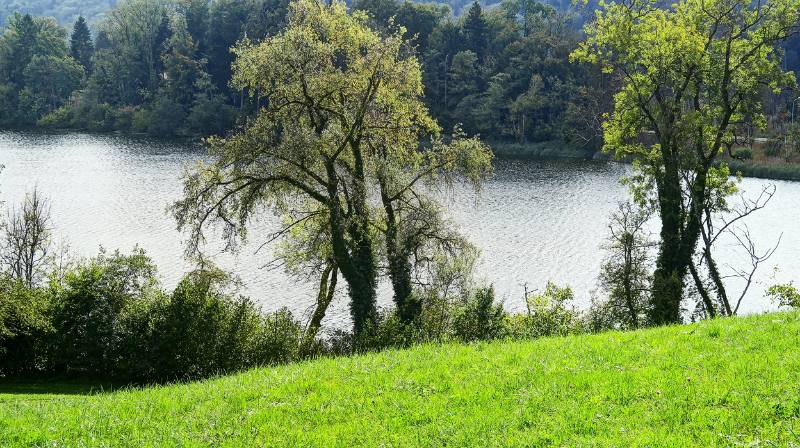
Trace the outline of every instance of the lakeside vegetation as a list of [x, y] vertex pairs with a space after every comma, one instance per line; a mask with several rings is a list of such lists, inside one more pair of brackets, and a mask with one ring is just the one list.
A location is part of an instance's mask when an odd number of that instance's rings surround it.
[[568, 445], [619, 446], [792, 446], [799, 443], [796, 427], [800, 410], [800, 355], [795, 348], [800, 340], [800, 314], [793, 312], [709, 321], [685, 326], [671, 326], [639, 331], [472, 344], [429, 344], [406, 350], [390, 350], [375, 354], [317, 360], [288, 366], [253, 370], [240, 374], [188, 384], [111, 391], [99, 389], [87, 395], [68, 392], [71, 385], [44, 382], [28, 393], [0, 393], [0, 445], [29, 446], [52, 443], [103, 446], [241, 445], [300, 446], [558, 446]]

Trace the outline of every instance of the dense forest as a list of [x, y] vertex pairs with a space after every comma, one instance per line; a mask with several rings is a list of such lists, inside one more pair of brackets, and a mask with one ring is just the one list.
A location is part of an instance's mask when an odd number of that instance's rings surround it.
[[[0, 42], [0, 127], [44, 126], [99, 131], [141, 132], [159, 136], [188, 136], [221, 134], [254, 113], [259, 98], [230, 88], [232, 49], [242, 40], [259, 41], [277, 33], [284, 26], [287, 4], [286, 0], [224, 1], [186, 0], [168, 3], [157, 0], [123, 1], [95, 26], [81, 16], [68, 31], [54, 19], [19, 13], [11, 14]], [[350, 9], [367, 11], [374, 27], [388, 31], [403, 26], [412, 45], [405, 50], [416, 54], [423, 67], [426, 104], [445, 129], [462, 122], [464, 131], [495, 141], [528, 142], [566, 139], [595, 146], [600, 132], [598, 114], [610, 105], [609, 79], [589, 65], [571, 64], [568, 57], [580, 38], [578, 16], [529, 0], [508, 0], [487, 10], [475, 2], [458, 18], [449, 6], [384, 0], [357, 0]]]
[[[117, 6], [118, 0], [0, 0], [0, 26], [5, 24], [6, 19], [15, 12], [40, 16], [55, 17], [61, 25], [71, 24], [81, 15], [91, 24], [99, 22], [105, 13]], [[470, 5], [471, 0], [442, 0], [431, 3], [447, 4], [456, 16], [467, 10]], [[574, 7], [573, 2], [562, 0], [550, 0], [546, 2], [562, 11], [566, 11]], [[498, 4], [499, 0], [489, 0], [480, 3], [487, 6]], [[596, 5], [596, 1], [590, 1], [587, 5]]]
[[[65, 1], [50, 9], [26, 1], [26, 6], [6, 4], [7, 23], [0, 42], [0, 127], [15, 128], [35, 126], [100, 131], [136, 132], [165, 137], [191, 137], [221, 134], [255, 114], [260, 98], [230, 87], [234, 47], [243, 42], [263, 40], [285, 27], [287, 0], [129, 0], [120, 2], [103, 0], [74, 6]], [[572, 147], [599, 148], [602, 114], [610, 110], [614, 88], [620, 80], [604, 74], [594, 65], [570, 63], [569, 56], [582, 38], [582, 27], [594, 9], [591, 2], [580, 10], [558, 2], [553, 6], [533, 0], [505, 0], [491, 6], [408, 2], [397, 0], [354, 0], [349, 9], [367, 11], [375, 28], [388, 32], [402, 26], [411, 45], [406, 51], [413, 52], [422, 63], [426, 106], [445, 129], [460, 124], [467, 134], [480, 134], [486, 141], [524, 144], [549, 141], [569, 142]], [[788, 121], [790, 95], [769, 97], [767, 110], [775, 128]], [[792, 39], [783, 44], [788, 69], [796, 65], [800, 40]], [[79, 13], [89, 17], [79, 16], [68, 31], [59, 24]], [[94, 12], [114, 5], [104, 13]], [[36, 14], [53, 14], [55, 19]]]

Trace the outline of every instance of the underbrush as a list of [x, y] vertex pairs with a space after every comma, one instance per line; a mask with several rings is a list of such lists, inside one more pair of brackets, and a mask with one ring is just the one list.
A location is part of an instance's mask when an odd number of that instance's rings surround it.
[[129, 255], [102, 253], [95, 258], [54, 274], [42, 286], [30, 286], [7, 277], [0, 278], [0, 377], [43, 376], [112, 379], [143, 383], [196, 379], [262, 366], [288, 363], [311, 357], [341, 355], [404, 347], [429, 342], [471, 342], [506, 338], [523, 339], [587, 331], [584, 316], [571, 307], [572, 290], [551, 285], [542, 293], [528, 298], [530, 312], [520, 315], [509, 314], [497, 301], [492, 288], [470, 288], [449, 299], [431, 292], [422, 300], [423, 310], [413, 323], [403, 323], [391, 309], [381, 311], [373, 327], [356, 339], [351, 332], [339, 331], [304, 348], [305, 326], [287, 309], [264, 314], [253, 302], [237, 293], [236, 282], [225, 273], [213, 268], [199, 269], [186, 275], [173, 291], [167, 291], [158, 284], [156, 267], [143, 252], [138, 250]]

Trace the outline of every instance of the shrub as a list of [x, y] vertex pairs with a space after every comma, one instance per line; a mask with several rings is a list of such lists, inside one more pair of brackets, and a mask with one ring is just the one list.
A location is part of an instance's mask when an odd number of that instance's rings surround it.
[[201, 95], [195, 102], [191, 108], [186, 120], [188, 129], [192, 132], [199, 135], [215, 135], [222, 136], [233, 124], [237, 112], [235, 108], [225, 103], [225, 98], [220, 95]]
[[740, 147], [734, 149], [732, 154], [733, 158], [740, 160], [751, 160], [753, 155], [752, 150], [749, 148], [744, 147]]
[[189, 273], [169, 295], [158, 287], [155, 267], [142, 250], [136, 250], [130, 255], [100, 253], [98, 257], [53, 278], [47, 287], [27, 287], [24, 283], [3, 278], [0, 282], [0, 376], [35, 371], [49, 374], [90, 376], [148, 381], [196, 378], [258, 366], [290, 362], [297, 359], [302, 328], [289, 311], [284, 309], [265, 315], [249, 300], [234, 294], [234, 283], [227, 274], [215, 269], [204, 269]]
[[777, 157], [782, 155], [783, 148], [783, 144], [781, 140], [777, 139], [771, 139], [764, 145], [764, 152], [766, 156], [771, 157]]
[[47, 312], [48, 302], [41, 289], [31, 289], [26, 287], [23, 282], [4, 276], [0, 279], [0, 376], [37, 371], [42, 366], [44, 355], [42, 342], [49, 332], [50, 328]]
[[183, 107], [179, 104], [165, 97], [159, 97], [148, 107], [137, 110], [132, 119], [132, 129], [138, 132], [145, 132], [154, 136], [165, 137], [178, 135], [182, 130], [186, 113]]
[[134, 349], [141, 343], [141, 330], [138, 326], [136, 310], [141, 309], [143, 301], [151, 300], [156, 293], [155, 267], [140, 249], [128, 256], [116, 252], [110, 255], [103, 253], [91, 262], [66, 273], [62, 282], [54, 282], [50, 289], [53, 306], [52, 323], [54, 331], [50, 348], [50, 356], [55, 372], [69, 374], [126, 376], [126, 368], [140, 360], [141, 350]]
[[69, 127], [72, 123], [73, 117], [71, 109], [67, 106], [62, 106], [48, 113], [38, 120], [37, 125], [42, 127], [61, 128]]
[[[256, 335], [255, 342], [252, 348], [252, 365], [272, 365], [290, 362], [298, 359], [302, 332], [302, 326], [287, 308], [283, 308], [273, 313], [268, 314], [263, 318], [260, 330]], [[255, 311], [251, 304], [251, 310]]]
[[526, 299], [528, 310], [528, 314], [514, 316], [508, 320], [508, 327], [509, 335], [515, 338], [533, 338], [556, 335], [563, 335], [583, 330], [580, 315], [570, 304], [574, 299], [574, 295], [570, 287], [560, 287], [549, 281], [544, 291], [540, 294], [532, 295]]
[[287, 362], [296, 359], [299, 346], [300, 326], [286, 309], [265, 316], [247, 299], [233, 296], [227, 291], [231, 286], [231, 280], [224, 272], [214, 269], [203, 269], [189, 274], [179, 284], [169, 299], [153, 310], [153, 323], [152, 346], [154, 370], [160, 378], [193, 378], [239, 370], [249, 367]]
[[791, 283], [788, 284], [774, 285], [768, 288], [767, 292], [767, 296], [771, 298], [775, 302], [776, 302], [781, 306], [788, 307], [796, 309], [800, 309], [800, 291]]
[[453, 323], [453, 333], [456, 338], [462, 341], [489, 340], [502, 337], [504, 332], [504, 322], [506, 315], [501, 304], [495, 304], [494, 289], [491, 287], [477, 289], [458, 310]]
[[126, 106], [114, 110], [111, 118], [113, 121], [113, 129], [124, 132], [128, 132], [132, 129], [134, 117], [138, 110], [136, 107]]

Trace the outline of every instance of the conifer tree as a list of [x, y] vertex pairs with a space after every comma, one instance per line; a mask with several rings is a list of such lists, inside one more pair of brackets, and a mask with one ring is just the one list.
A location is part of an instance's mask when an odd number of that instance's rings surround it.
[[475, 53], [481, 62], [486, 54], [487, 41], [486, 37], [487, 31], [487, 25], [480, 5], [476, 0], [470, 8], [465, 19], [463, 25], [463, 33], [465, 37], [467, 48]]
[[94, 47], [90, 31], [84, 17], [80, 16], [75, 22], [71, 36], [70, 43], [70, 55], [84, 67], [87, 72], [91, 71], [92, 58], [94, 51]]

